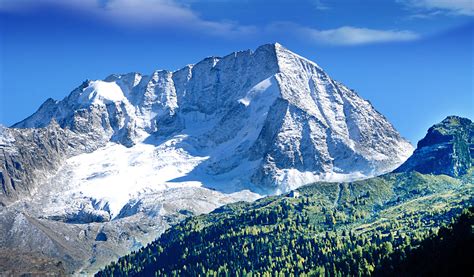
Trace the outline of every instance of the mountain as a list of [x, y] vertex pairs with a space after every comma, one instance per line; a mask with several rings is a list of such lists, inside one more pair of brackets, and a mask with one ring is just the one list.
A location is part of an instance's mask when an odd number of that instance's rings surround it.
[[[157, 156], [167, 156], [166, 160], [154, 166], [152, 177], [138, 171], [132, 180], [138, 178], [162, 185], [201, 185], [229, 192], [247, 189], [263, 194], [283, 192], [307, 183], [322, 180], [343, 180], [361, 178], [391, 171], [408, 158], [412, 151], [411, 145], [399, 135], [392, 125], [365, 100], [361, 99], [355, 92], [330, 78], [318, 65], [276, 44], [268, 44], [251, 51], [236, 52], [224, 57], [209, 57], [198, 63], [173, 72], [162, 70], [146, 76], [136, 73], [110, 76], [102, 81], [86, 81], [60, 102], [49, 99], [30, 117], [14, 125], [13, 129], [44, 128], [57, 123], [59, 132], [70, 132], [68, 141], [86, 140], [88, 145], [55, 145], [57, 151], [66, 157], [76, 156], [77, 152], [90, 153], [102, 148], [134, 163], [128, 153], [143, 152], [144, 145], [153, 145]], [[27, 191], [34, 190], [37, 167], [43, 172], [49, 168], [51, 173], [58, 169], [58, 163], [48, 164], [53, 154], [48, 147], [49, 142], [38, 141], [36, 147], [49, 154], [44, 163], [36, 160], [34, 167], [18, 170], [9, 164], [29, 164], [31, 159], [12, 155], [11, 162], [4, 160], [1, 181], [7, 188], [3, 190], [2, 203], [15, 191], [11, 182]], [[124, 178], [101, 169], [91, 173], [85, 179], [97, 181], [97, 175], [109, 182]], [[23, 146], [14, 144], [6, 156]], [[101, 157], [83, 156], [88, 160], [94, 157], [94, 163], [100, 163]], [[63, 161], [64, 157], [52, 157], [52, 161]], [[28, 176], [23, 176], [18, 171], [29, 171]], [[156, 184], [144, 184], [148, 189]], [[111, 160], [101, 161], [109, 165]], [[13, 132], [12, 137], [21, 136]]]
[[[473, 244], [472, 214], [465, 209], [474, 207], [474, 166], [454, 178], [447, 175], [436, 175], [446, 163], [455, 164], [459, 156], [445, 156], [445, 163], [439, 163], [440, 169], [433, 167], [424, 174], [408, 169], [404, 173], [399, 167], [398, 172], [358, 181], [337, 183], [320, 182], [302, 187], [290, 193], [263, 198], [252, 203], [234, 203], [219, 208], [209, 214], [189, 218], [167, 230], [161, 237], [140, 250], [121, 258], [96, 274], [96, 276], [125, 276], [226, 275], [230, 273], [237, 275], [257, 274], [268, 275], [297, 275], [336, 276], [369, 275], [384, 276], [393, 272], [407, 273], [433, 272], [430, 267], [462, 273], [469, 277], [474, 271], [466, 256], [442, 241], [443, 237], [459, 247], [463, 242]], [[441, 123], [430, 128], [429, 134], [447, 124], [452, 134], [465, 134], [465, 126], [471, 122], [466, 118], [449, 117]], [[410, 159], [417, 158], [419, 164], [430, 163], [431, 156], [418, 156], [426, 141], [424, 137]], [[472, 132], [466, 136], [457, 136], [457, 143], [468, 146], [472, 139]], [[433, 266], [420, 252], [439, 260], [439, 264]], [[463, 258], [454, 262], [462, 267], [457, 268], [441, 263], [453, 261], [457, 257]], [[449, 224], [457, 219], [464, 212], [457, 224], [445, 229]], [[420, 268], [418, 260], [428, 267]], [[452, 121], [461, 122], [465, 124], [449, 123]]]
[[418, 142], [417, 148], [411, 157], [398, 168], [394, 172], [413, 171], [417, 171], [422, 173], [443, 174], [454, 176], [464, 175], [470, 167], [474, 165], [474, 123], [469, 119], [456, 116], [449, 116], [441, 122], [431, 127], [424, 138]]
[[413, 148], [372, 105], [342, 84], [334, 80], [316, 64], [277, 44], [268, 44], [251, 51], [236, 52], [223, 57], [210, 57], [176, 71], [158, 70], [147, 76], [136, 73], [109, 76], [103, 80], [86, 80], [61, 101], [49, 99], [31, 116], [9, 128], [0, 127], [0, 203], [4, 206], [0, 211], [0, 248], [13, 249], [24, 254], [35, 253], [52, 261], [61, 260], [66, 273], [90, 273], [117, 258], [150, 242], [171, 226], [191, 215], [207, 213], [222, 205], [238, 201], [252, 201], [266, 195], [282, 193], [314, 181], [337, 181], [361, 179], [391, 171], [407, 159]]

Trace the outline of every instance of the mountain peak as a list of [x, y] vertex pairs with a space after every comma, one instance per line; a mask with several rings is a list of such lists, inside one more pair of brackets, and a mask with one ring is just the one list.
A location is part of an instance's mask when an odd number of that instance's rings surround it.
[[[165, 149], [178, 147], [177, 164], [185, 164], [190, 167], [186, 176], [174, 175], [163, 181], [164, 185], [180, 177], [183, 183], [191, 181], [233, 192], [237, 188], [265, 188], [267, 192], [277, 192], [286, 191], [307, 183], [322, 180], [343, 180], [360, 178], [384, 173], [392, 170], [408, 157], [413, 148], [370, 103], [342, 84], [335, 81], [315, 63], [292, 52], [277, 42], [260, 46], [254, 51], [238, 51], [222, 57], [209, 57], [195, 64], [176, 71], [156, 71], [149, 75], [134, 73], [110, 76], [104, 81], [87, 81], [60, 102], [51, 101], [44, 105], [32, 116], [14, 126], [18, 128], [35, 128], [47, 126], [54, 119], [63, 128], [82, 135], [97, 137], [98, 147], [107, 141], [138, 149], [145, 141], [153, 141], [156, 136], [177, 146], [159, 146]], [[207, 157], [205, 161], [197, 161], [198, 157]], [[176, 166], [166, 164], [165, 168]]]
[[437, 124], [432, 127], [436, 128], [440, 131], [447, 132], [454, 131], [460, 128], [465, 128], [471, 125], [472, 125], [472, 121], [470, 119], [454, 115], [450, 115], [445, 118], [442, 122]]
[[272, 42], [274, 43], [268, 43], [258, 46], [256, 52], [259, 49], [263, 48], [276, 50], [277, 51], [287, 49], [286, 47], [285, 47], [281, 44], [277, 42]]
[[273, 54], [275, 58], [280, 59], [288, 58], [297, 59], [301, 59], [314, 65], [316, 65], [316, 63], [290, 50], [281, 44], [277, 42], [273, 42], [275, 43], [270, 43], [264, 44], [256, 48], [255, 52], [264, 51], [268, 51], [268, 52]]
[[[436, 124], [429, 128], [427, 135], [423, 139], [418, 142], [418, 149], [426, 146], [430, 146], [445, 142], [449, 142], [453, 141], [456, 137], [462, 135], [467, 132], [473, 128], [473, 123], [470, 119], [452, 115], [447, 117], [441, 122]], [[466, 138], [469, 139], [469, 135], [468, 133]]]
[[444, 174], [456, 177], [465, 174], [470, 167], [474, 165], [474, 124], [470, 119], [457, 116], [448, 116], [441, 122], [430, 127], [425, 137], [417, 143], [417, 148], [411, 157], [394, 172], [415, 171], [427, 174]]

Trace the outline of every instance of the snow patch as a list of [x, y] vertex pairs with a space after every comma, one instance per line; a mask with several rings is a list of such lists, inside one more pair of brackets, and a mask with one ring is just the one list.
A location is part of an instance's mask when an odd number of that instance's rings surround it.
[[329, 172], [323, 173], [311, 172], [307, 171], [303, 172], [296, 169], [284, 169], [278, 171], [276, 177], [278, 181], [281, 185], [276, 193], [279, 194], [287, 192], [295, 189], [301, 186], [313, 183], [322, 181], [327, 182], [348, 182], [348, 181], [365, 179], [371, 177], [359, 172], [355, 172], [348, 174], [343, 174], [335, 172]]
[[8, 128], [0, 124], [0, 146], [4, 145], [8, 145], [14, 143], [15, 141], [15, 140], [14, 136], [10, 133]]
[[100, 81], [91, 81], [88, 87], [84, 89], [80, 96], [79, 95], [78, 102], [81, 104], [88, 105], [92, 104], [103, 105], [113, 102], [118, 102], [122, 101], [126, 99], [123, 92], [120, 87], [116, 82], [108, 82], [98, 80]]
[[271, 80], [273, 78], [268, 78], [259, 83], [252, 88], [247, 94], [244, 98], [238, 100], [238, 101], [246, 106], [249, 106], [250, 102], [254, 99], [259, 98], [262, 94], [265, 91], [271, 86], [275, 83]]
[[119, 144], [112, 143], [92, 153], [82, 154], [69, 159], [67, 163], [73, 170], [70, 182], [73, 194], [94, 199], [104, 207], [106, 202], [112, 218], [118, 214], [123, 206], [140, 193], [148, 191], [159, 191], [176, 187], [202, 186], [199, 182], [171, 182], [169, 181], [185, 175], [208, 157], [193, 157], [181, 149], [173, 147], [177, 139], [173, 139], [157, 147], [149, 144], [141, 143], [129, 148]]

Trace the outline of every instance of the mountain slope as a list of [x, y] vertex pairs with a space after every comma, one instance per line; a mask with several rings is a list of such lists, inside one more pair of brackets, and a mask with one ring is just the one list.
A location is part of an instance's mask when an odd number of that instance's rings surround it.
[[462, 214], [455, 223], [439, 230], [437, 235], [429, 238], [423, 241], [418, 248], [408, 250], [405, 259], [400, 259], [401, 251], [397, 251], [392, 254], [390, 258], [385, 261], [378, 272], [375, 273], [376, 276], [447, 276], [451, 275], [462, 276], [472, 276], [474, 272], [474, 267], [471, 265], [474, 258], [473, 248], [474, 250], [474, 206], [468, 210], [464, 210]]
[[35, 193], [38, 189], [37, 185], [51, 177], [55, 170], [64, 165], [64, 160], [71, 156], [77, 155], [86, 152], [92, 152], [105, 143], [92, 133], [86, 134], [78, 134], [68, 129], [62, 129], [54, 120], [48, 125], [41, 128], [22, 129], [6, 128], [0, 125], [0, 206], [8, 205], [18, 200]]
[[[97, 276], [133, 276], [206, 275], [234, 273], [238, 275], [250, 273], [270, 274], [321, 275], [366, 275], [379, 274], [398, 263], [403, 264], [404, 253], [419, 246], [424, 239], [436, 234], [439, 228], [448, 224], [458, 216], [463, 209], [474, 206], [474, 167], [468, 167], [465, 174], [452, 177], [445, 175], [434, 175], [441, 169], [434, 167], [422, 174], [408, 168], [406, 172], [392, 173], [364, 180], [344, 183], [317, 183], [302, 187], [288, 194], [263, 198], [253, 203], [237, 203], [224, 206], [207, 215], [190, 218], [166, 231], [160, 238], [145, 247], [122, 258], [99, 272]], [[455, 164], [460, 168], [466, 168], [471, 161], [459, 160], [457, 155], [444, 156], [443, 164]], [[458, 143], [468, 146], [472, 138], [472, 132], [465, 136], [450, 138]], [[464, 133], [464, 126], [457, 124], [450, 129], [455, 133]], [[426, 138], [419, 142], [419, 147], [410, 159], [424, 146]], [[429, 162], [431, 158], [426, 155], [426, 160], [418, 159], [419, 164]], [[474, 268], [461, 268], [462, 271], [474, 272]], [[470, 122], [467, 118], [456, 118], [457, 121]], [[466, 149], [459, 154], [466, 155]], [[437, 124], [431, 130], [441, 125]]]
[[464, 175], [470, 167], [474, 165], [474, 124], [470, 119], [454, 116], [449, 116], [440, 123], [433, 126], [429, 129], [426, 136], [418, 142], [418, 146], [416, 150], [408, 160], [395, 170], [396, 172], [411, 171], [417, 171], [422, 173], [443, 174], [454, 176]]
[[120, 259], [96, 275], [101, 276], [157, 276], [222, 274], [233, 272], [237, 274], [251, 273], [316, 274], [326, 273], [348, 275], [370, 275], [396, 250], [403, 250], [415, 247], [425, 238], [431, 235], [441, 226], [448, 224], [461, 213], [462, 209], [474, 205], [474, 192], [471, 174], [467, 180], [461, 181], [445, 176], [431, 176], [414, 172], [393, 174], [349, 183], [320, 183], [300, 188], [296, 198], [294, 193], [276, 197], [268, 197], [251, 204], [237, 203], [220, 208], [208, 215], [190, 218], [168, 230], [157, 240], [147, 246]]

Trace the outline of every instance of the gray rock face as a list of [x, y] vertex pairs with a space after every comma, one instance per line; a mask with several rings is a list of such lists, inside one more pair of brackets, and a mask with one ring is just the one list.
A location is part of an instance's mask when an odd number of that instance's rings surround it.
[[40, 253], [30, 252], [24, 252], [12, 249], [0, 249], [0, 264], [3, 268], [0, 271], [1, 276], [67, 276], [64, 267], [63, 262], [56, 259], [45, 257]]
[[[207, 213], [222, 205], [244, 199], [249, 200], [255, 200], [254, 196], [249, 194], [235, 195], [227, 195], [214, 191], [202, 188], [183, 188], [147, 194], [145, 198], [135, 199], [123, 208], [120, 215], [113, 220], [99, 221], [92, 221], [88, 218], [77, 217], [74, 222], [67, 221], [49, 216], [48, 209], [55, 205], [62, 205], [50, 201], [48, 194], [36, 195], [31, 201], [21, 200], [12, 205], [0, 209], [0, 275], [16, 272], [18, 264], [8, 262], [11, 257], [5, 261], [3, 254], [10, 250], [11, 255], [16, 255], [18, 262], [26, 252], [36, 256], [44, 263], [42, 267], [51, 263], [55, 265], [59, 262], [58, 268], [67, 274], [90, 275], [117, 258], [141, 247], [152, 241], [170, 226], [189, 216]], [[24, 273], [28, 273], [27, 269], [30, 265], [24, 267]], [[42, 194], [41, 187], [38, 194]], [[52, 193], [57, 194], [60, 189]]]
[[7, 205], [25, 196], [30, 196], [36, 189], [36, 184], [46, 180], [54, 171], [61, 166], [65, 159], [71, 156], [86, 152], [91, 152], [105, 144], [105, 140], [101, 137], [93, 133], [79, 134], [67, 129], [63, 129], [53, 120], [50, 124], [45, 127], [32, 129], [12, 129], [0, 127], [0, 182], [1, 186], [0, 195], [0, 205]]
[[426, 174], [444, 174], [456, 177], [466, 174], [468, 169], [474, 165], [474, 123], [469, 119], [456, 116], [449, 116], [440, 123], [436, 124], [429, 129], [425, 137], [418, 142], [417, 148], [411, 157], [394, 172], [416, 171]]

